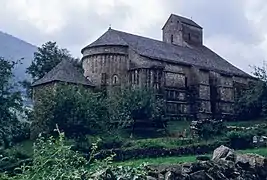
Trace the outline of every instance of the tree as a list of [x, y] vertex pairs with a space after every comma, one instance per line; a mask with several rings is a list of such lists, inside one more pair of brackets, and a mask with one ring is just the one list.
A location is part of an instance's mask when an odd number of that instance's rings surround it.
[[61, 49], [57, 46], [56, 42], [52, 42], [50, 41], [37, 48], [39, 49], [34, 54], [34, 58], [32, 64], [27, 68], [26, 72], [31, 75], [31, 76], [33, 80], [37, 80], [41, 78], [47, 73], [64, 59], [68, 59], [72, 58], [67, 49]]
[[[26, 73], [28, 73], [31, 77], [33, 81], [35, 81], [41, 78], [47, 73], [51, 70], [63, 60], [66, 59], [73, 59], [68, 50], [66, 49], [60, 49], [56, 43], [57, 42], [52, 42], [50, 41], [37, 48], [39, 49], [34, 54], [34, 58], [30, 66], [26, 69]], [[32, 96], [31, 82], [27, 81], [29, 80], [25, 80], [19, 83], [26, 89], [26, 93], [29, 98], [33, 97]]]
[[157, 97], [153, 90], [149, 89], [137, 88], [123, 88], [120, 90], [115, 92], [111, 95], [109, 97], [108, 103], [110, 108], [109, 110], [110, 114], [111, 122], [113, 122], [122, 128], [128, 127], [132, 127], [132, 133], [134, 133], [135, 127], [138, 120], [144, 121], [153, 126], [153, 125], [157, 127], [164, 128], [163, 109], [163, 103], [162, 99]]
[[108, 112], [106, 106], [105, 98], [99, 93], [94, 93], [87, 89], [83, 87], [72, 85], [63, 85], [59, 85], [54, 89], [44, 89], [39, 92], [41, 95], [35, 103], [33, 114], [32, 133], [32, 137], [35, 138], [39, 133], [43, 132], [47, 134], [51, 134], [56, 124], [58, 124], [59, 128], [65, 132], [67, 136], [77, 137], [82, 135], [98, 133], [102, 132], [107, 130], [108, 122]]
[[262, 117], [267, 117], [267, 74], [266, 67], [254, 67], [254, 71], [253, 73], [256, 78], [255, 80], [249, 83], [248, 87], [241, 92], [241, 96], [236, 99], [235, 109], [239, 120], [245, 120], [254, 119]]
[[19, 125], [18, 121], [17, 114], [22, 112], [23, 111], [21, 94], [15, 90], [15, 84], [12, 83], [13, 74], [13, 70], [16, 63], [14, 62], [10, 62], [0, 57], [0, 111], [0, 133], [1, 145], [5, 147], [9, 146], [14, 137], [18, 131], [18, 125]]

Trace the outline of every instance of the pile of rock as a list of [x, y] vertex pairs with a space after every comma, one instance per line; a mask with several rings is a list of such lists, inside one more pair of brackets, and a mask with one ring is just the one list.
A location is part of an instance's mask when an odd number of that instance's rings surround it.
[[221, 146], [214, 151], [213, 156], [211, 160], [204, 160], [192, 163], [186, 163], [178, 165], [166, 166], [150, 166], [148, 167], [149, 177], [146, 179], [153, 180], [215, 180], [256, 180], [267, 179], [267, 160], [265, 157], [254, 154], [238, 154], [234, 152], [235, 151], [225, 146]]

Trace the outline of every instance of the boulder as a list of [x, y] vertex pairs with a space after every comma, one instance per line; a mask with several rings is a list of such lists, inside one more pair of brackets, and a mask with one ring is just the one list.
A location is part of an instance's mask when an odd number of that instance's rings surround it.
[[151, 176], [148, 176], [147, 175], [146, 180], [157, 180], [157, 179]]
[[267, 158], [264, 157], [256, 154], [238, 154], [236, 157], [236, 164], [243, 168], [244, 169], [248, 169], [252, 170], [261, 177], [267, 177]]
[[165, 173], [165, 179], [163, 180], [175, 180], [175, 178], [174, 173], [173, 173], [170, 171], [169, 171]]
[[237, 153], [235, 162], [241, 164], [246, 164], [251, 165], [249, 166], [253, 168], [258, 167], [266, 167], [267, 165], [267, 159], [263, 156], [262, 156], [255, 154], [238, 154]]
[[210, 176], [207, 176], [206, 172], [204, 170], [200, 170], [200, 171], [195, 172], [191, 174], [190, 175], [190, 179], [195, 180], [209, 180], [212, 179], [208, 177]]
[[235, 157], [234, 150], [231, 149], [223, 145], [221, 145], [221, 146], [214, 150], [212, 160], [214, 161], [222, 159], [225, 160], [229, 160], [234, 161], [235, 159]]

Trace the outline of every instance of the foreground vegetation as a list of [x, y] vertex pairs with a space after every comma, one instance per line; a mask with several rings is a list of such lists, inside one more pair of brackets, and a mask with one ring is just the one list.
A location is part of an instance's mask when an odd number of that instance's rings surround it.
[[[71, 150], [71, 146], [67, 145], [64, 134], [57, 129], [59, 136], [58, 138], [51, 137], [45, 140], [46, 139], [42, 137], [38, 138], [34, 145], [34, 149], [33, 158], [31, 162], [20, 167], [15, 168], [13, 172], [8, 174], [4, 172], [0, 174], [0, 179], [7, 180], [23, 180], [50, 179], [61, 180], [66, 179], [70, 180], [85, 179], [107, 179], [109, 175], [105, 173], [109, 170], [113, 172], [112, 175], [114, 179], [131, 179], [140, 177], [145, 175], [146, 173], [144, 169], [140, 167], [130, 168], [113, 166], [111, 163], [113, 156], [108, 157], [104, 160], [98, 161], [95, 157], [97, 153], [97, 144], [93, 144], [89, 158], [85, 159], [80, 153]], [[0, 160], [3, 162], [8, 157], [4, 157]]]

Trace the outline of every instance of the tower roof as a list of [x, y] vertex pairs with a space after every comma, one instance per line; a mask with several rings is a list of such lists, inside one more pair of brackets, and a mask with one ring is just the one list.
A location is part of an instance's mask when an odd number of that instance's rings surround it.
[[115, 31], [110, 28], [109, 27], [108, 31], [107, 31], [95, 41], [87, 46], [80, 51], [83, 53], [84, 49], [92, 47], [107, 45], [108, 47], [108, 45], [112, 45], [127, 46], [127, 44]]
[[179, 21], [185, 24], [186, 24], [197, 27], [198, 28], [202, 29], [202, 27], [192, 20], [185, 17], [173, 14], [172, 13], [164, 25], [162, 29], [164, 29], [164, 28], [169, 20], [172, 19], [174, 19], [174, 21]]

